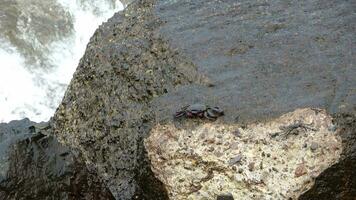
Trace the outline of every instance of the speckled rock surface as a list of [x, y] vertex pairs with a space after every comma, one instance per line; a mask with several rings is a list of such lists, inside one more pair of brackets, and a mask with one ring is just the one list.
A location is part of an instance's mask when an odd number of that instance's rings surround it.
[[226, 125], [219, 123], [204, 123], [196, 127], [187, 129], [178, 129], [173, 125], [157, 125], [152, 131], [150, 137], [145, 140], [145, 145], [152, 164], [152, 169], [156, 175], [165, 185], [171, 198], [180, 200], [187, 199], [216, 199], [218, 195], [229, 193], [233, 195], [235, 199], [296, 199], [313, 185], [315, 178], [326, 169], [339, 160], [342, 149], [341, 137], [338, 132], [329, 130], [333, 127], [331, 116], [322, 110], [300, 109], [284, 115], [274, 120], [263, 123], [249, 124], [243, 128], [238, 125]]

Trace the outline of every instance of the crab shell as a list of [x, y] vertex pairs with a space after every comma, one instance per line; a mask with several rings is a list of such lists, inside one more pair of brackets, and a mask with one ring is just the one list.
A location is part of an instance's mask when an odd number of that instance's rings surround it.
[[202, 104], [193, 104], [191, 105], [185, 108], [187, 109], [184, 109], [188, 112], [192, 113], [193, 114], [197, 114], [202, 113], [207, 110], [207, 106]]

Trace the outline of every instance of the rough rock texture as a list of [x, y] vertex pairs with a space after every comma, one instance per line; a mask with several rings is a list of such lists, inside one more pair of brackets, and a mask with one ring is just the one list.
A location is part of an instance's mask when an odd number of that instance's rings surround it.
[[[354, 26], [356, 21], [354, 13], [355, 2], [346, 0], [313, 1], [309, 0], [296, 1], [274, 0], [269, 1], [247, 0], [238, 1], [234, 0], [138, 0], [129, 4], [123, 12], [118, 13], [98, 29], [92, 38], [61, 104], [53, 119], [53, 129], [60, 142], [78, 150], [82, 153], [87, 166], [97, 171], [108, 186], [116, 199], [146, 198], [150, 199], [166, 199], [167, 195], [162, 185], [152, 174], [143, 145], [143, 138], [147, 137], [150, 130], [156, 123], [166, 123], [172, 120], [172, 113], [184, 105], [199, 102], [220, 106], [225, 110], [225, 117], [221, 118], [222, 123], [249, 122], [274, 117], [301, 107], [321, 107], [332, 113], [355, 110], [356, 98], [355, 87], [356, 70], [353, 69], [355, 33]], [[313, 145], [313, 149], [318, 150], [318, 145]]]
[[159, 125], [152, 130], [150, 137], [145, 140], [145, 145], [152, 164], [152, 168], [157, 177], [162, 181], [167, 188], [170, 198], [179, 200], [188, 199], [216, 199], [218, 195], [229, 193], [233, 195], [235, 199], [296, 199], [313, 185], [313, 179], [339, 159], [341, 151], [341, 137], [335, 131], [329, 130], [333, 128], [332, 119], [324, 110], [300, 109], [268, 122], [255, 124], [249, 124], [243, 128], [237, 125], [225, 125], [217, 123], [205, 123], [196, 127], [187, 129], [178, 129], [173, 125]]
[[55, 133], [63, 143], [79, 149], [85, 157], [87, 164], [96, 169], [106, 182], [110, 189], [117, 199], [128, 199], [143, 190], [147, 195], [153, 195], [157, 198], [165, 197], [165, 192], [159, 191], [159, 184], [149, 184], [145, 181], [153, 176], [145, 163], [142, 137], [147, 134], [151, 125], [156, 120], [148, 103], [154, 98], [170, 91], [179, 85], [191, 83], [198, 76], [192, 63], [188, 62], [175, 50], [170, 48], [162, 38], [153, 32], [162, 22], [152, 14], [152, 1], [138, 1], [122, 13], [117, 14], [105, 24], [94, 34], [83, 58], [80, 63], [63, 100], [54, 118]]
[[0, 191], [0, 199], [9, 200], [15, 199], [20, 200], [36, 199], [51, 200], [71, 200], [81, 199], [85, 200], [108, 199], [113, 199], [112, 195], [102, 184], [95, 173], [87, 170], [85, 163], [81, 160], [80, 155], [74, 154], [67, 148], [62, 146], [53, 136], [48, 136], [35, 130], [35, 126], [40, 126], [45, 124], [36, 124], [26, 119], [23, 120], [13, 121], [7, 124], [0, 124], [1, 149], [0, 156], [1, 160]]

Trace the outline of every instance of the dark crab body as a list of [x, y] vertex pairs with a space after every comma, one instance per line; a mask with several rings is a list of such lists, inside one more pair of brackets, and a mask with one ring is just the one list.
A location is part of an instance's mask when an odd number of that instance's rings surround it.
[[176, 112], [174, 116], [176, 118], [184, 117], [193, 118], [200, 118], [215, 119], [218, 117], [223, 115], [224, 114], [223, 110], [218, 107], [210, 107], [206, 105], [202, 104], [193, 104], [181, 108], [181, 110]]

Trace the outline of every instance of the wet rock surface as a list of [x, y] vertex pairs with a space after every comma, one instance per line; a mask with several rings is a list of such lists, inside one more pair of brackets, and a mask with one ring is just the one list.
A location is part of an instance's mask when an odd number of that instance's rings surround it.
[[[172, 114], [183, 106], [197, 102], [221, 107], [225, 111], [225, 115], [217, 120], [222, 124], [248, 124], [252, 121], [267, 120], [301, 107], [321, 107], [332, 113], [355, 112], [356, 95], [354, 90], [356, 83], [356, 72], [353, 68], [354, 31], [353, 26], [356, 20], [353, 12], [354, 2], [345, 0], [341, 1], [283, 1], [275, 0], [267, 2], [245, 0], [237, 2], [233, 0], [200, 0], [194, 1], [138, 0], [129, 4], [123, 12], [118, 13], [100, 27], [93, 36], [81, 61], [62, 102], [53, 119], [53, 132], [61, 143], [81, 152], [86, 164], [101, 177], [116, 199], [167, 199], [166, 187], [153, 175], [142, 141], [148, 137], [151, 129], [159, 123], [168, 124], [173, 120]], [[240, 162], [234, 159], [238, 174], [255, 173], [260, 167], [260, 163], [251, 161], [248, 168], [241, 170], [237, 165], [246, 158], [243, 154]], [[312, 153], [319, 152], [322, 148], [320, 141], [310, 141], [305, 149]], [[177, 127], [193, 128], [200, 125], [195, 121], [177, 121]], [[301, 135], [296, 135], [304, 127], [290, 127], [285, 140]], [[305, 171], [302, 165], [297, 171], [293, 170], [293, 176], [305, 177]], [[223, 156], [223, 152], [217, 151], [214, 156]], [[282, 149], [288, 151], [288, 145]], [[280, 172], [278, 168], [271, 169]]]
[[49, 136], [35, 130], [35, 127], [47, 126], [45, 123], [37, 124], [26, 119], [13, 122], [0, 124], [1, 150], [0, 155], [1, 159], [0, 192], [0, 199], [55, 199], [55, 200], [72, 199], [94, 200], [99, 199], [114, 199], [111, 193], [103, 185], [95, 173], [88, 170], [80, 155], [72, 153], [69, 148], [62, 146], [53, 136]]
[[230, 0], [164, 1], [157, 1], [154, 12], [165, 22], [160, 28], [160, 32], [173, 47], [178, 49], [191, 59], [201, 73], [206, 76], [214, 87], [194, 86], [179, 88], [172, 93], [167, 94], [157, 100], [157, 105], [164, 108], [162, 115], [163, 118], [180, 106], [198, 101], [220, 106], [226, 111], [225, 121], [234, 122], [238, 115], [241, 122], [277, 116], [301, 107], [322, 107], [333, 113], [355, 109], [356, 95], [354, 89], [356, 84], [354, 67], [355, 59], [355, 32], [354, 28], [356, 19], [353, 13], [354, 2], [337, 0], [319, 1], [270, 1], [266, 2], [245, 0], [241, 1]]

